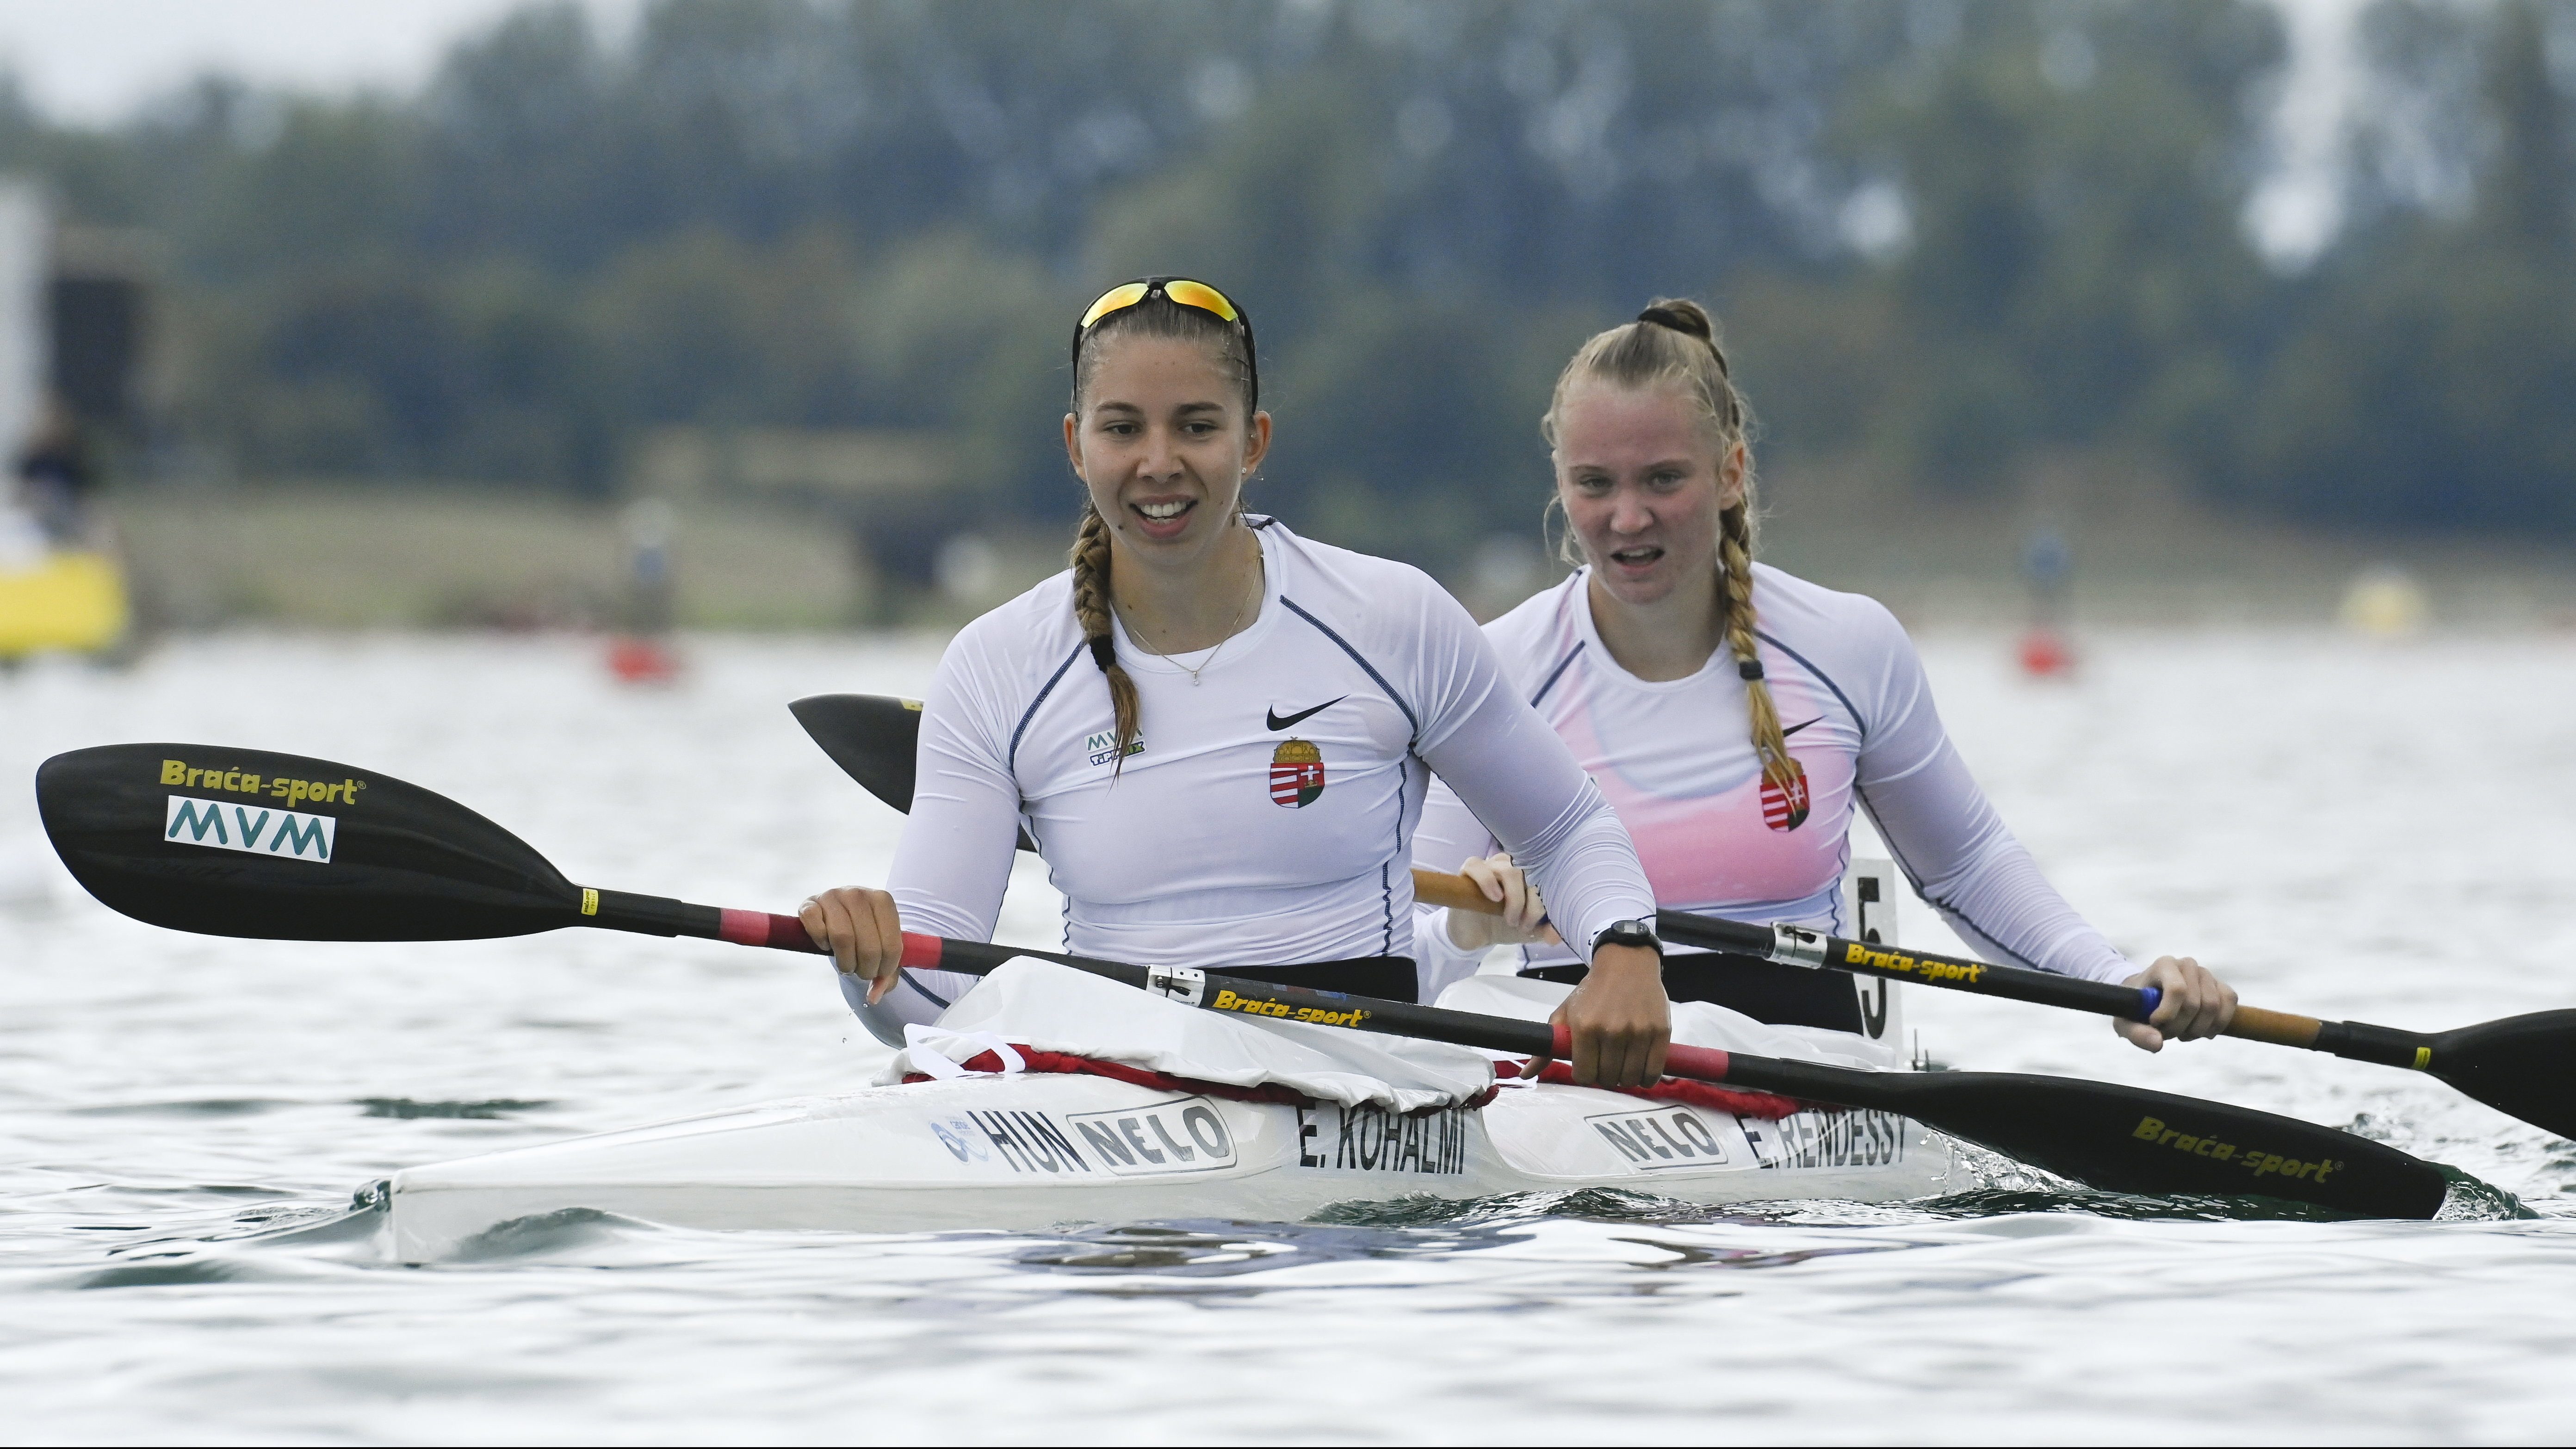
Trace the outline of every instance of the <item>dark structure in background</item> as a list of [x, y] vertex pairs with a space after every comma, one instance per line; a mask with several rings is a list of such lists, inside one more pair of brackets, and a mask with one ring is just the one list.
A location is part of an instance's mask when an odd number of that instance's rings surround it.
[[48, 382], [52, 401], [87, 438], [127, 445], [140, 441], [145, 421], [141, 391], [154, 267], [149, 240], [133, 231], [67, 225], [57, 231], [47, 292], [49, 361]]
[[53, 392], [80, 422], [88, 426], [126, 430], [135, 418], [134, 382], [141, 351], [145, 285], [138, 275], [58, 273], [49, 284]]

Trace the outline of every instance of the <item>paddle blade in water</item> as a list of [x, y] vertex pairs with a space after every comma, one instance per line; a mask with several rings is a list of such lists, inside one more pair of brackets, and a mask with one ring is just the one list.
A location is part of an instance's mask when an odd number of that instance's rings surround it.
[[493, 823], [432, 791], [325, 760], [269, 752], [188, 744], [134, 744], [90, 748], [56, 756], [37, 771], [37, 798], [47, 834], [76, 879], [103, 903], [138, 920], [194, 933], [275, 939], [338, 940], [443, 940], [519, 935], [580, 923], [583, 894], [531, 847]]
[[2576, 1010], [2553, 1010], [2491, 1021], [2433, 1036], [2432, 1058], [2425, 1069], [2462, 1092], [2563, 1138], [2576, 1138]]
[[2448, 1182], [2437, 1167], [2395, 1149], [2345, 1132], [2245, 1108], [2109, 1084], [2011, 1074], [1885, 1074], [1898, 1089], [1890, 1100], [1929, 1125], [2080, 1182], [2110, 1191], [2231, 1197], [2259, 1195], [2366, 1217], [2426, 1219], [2441, 1210]]

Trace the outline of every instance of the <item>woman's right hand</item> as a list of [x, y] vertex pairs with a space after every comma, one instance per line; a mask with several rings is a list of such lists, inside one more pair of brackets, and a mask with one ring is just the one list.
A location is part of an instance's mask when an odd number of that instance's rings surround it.
[[1447, 934], [1454, 945], [1463, 950], [1481, 950], [1497, 945], [1537, 942], [1560, 944], [1562, 939], [1548, 921], [1540, 892], [1506, 851], [1488, 857], [1470, 858], [1460, 866], [1460, 873], [1478, 886], [1487, 899], [1504, 907], [1500, 916], [1451, 908], [1448, 914]]
[[873, 1005], [895, 985], [903, 947], [901, 925], [892, 896], [883, 890], [861, 887], [830, 889], [805, 900], [798, 915], [814, 943], [832, 953], [839, 970], [870, 982], [867, 999]]

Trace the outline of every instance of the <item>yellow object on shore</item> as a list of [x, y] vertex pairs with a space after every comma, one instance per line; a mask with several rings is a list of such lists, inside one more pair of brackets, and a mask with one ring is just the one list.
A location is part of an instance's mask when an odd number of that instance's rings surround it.
[[122, 575], [113, 557], [96, 551], [66, 551], [51, 554], [33, 569], [0, 571], [0, 659], [49, 650], [94, 652], [114, 645], [124, 634], [128, 620], [128, 603]]
[[2397, 567], [2384, 565], [2363, 571], [2349, 585], [2338, 614], [2348, 630], [2373, 638], [2393, 640], [2413, 637], [2423, 631], [2430, 613], [2424, 588], [2412, 575]]

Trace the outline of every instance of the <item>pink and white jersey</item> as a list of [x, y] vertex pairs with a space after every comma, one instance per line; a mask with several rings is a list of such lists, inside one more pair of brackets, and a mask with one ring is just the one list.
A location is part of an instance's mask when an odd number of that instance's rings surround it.
[[[1587, 600], [1588, 569], [1484, 626], [1508, 670], [1603, 792], [1633, 839], [1660, 908], [1841, 930], [1841, 886], [1854, 807], [1867, 810], [1918, 892], [1975, 948], [1991, 959], [2109, 981], [2130, 975], [2131, 966], [2049, 886], [1981, 793], [1943, 730], [1916, 652], [1893, 615], [1871, 598], [1829, 590], [1757, 563], [1754, 589], [1759, 657], [1804, 787], [1783, 793], [1766, 785], [1751, 741], [1744, 687], [1735, 658], [1723, 648], [1689, 678], [1651, 683], [1627, 672], [1601, 643]], [[1463, 802], [1434, 784], [1415, 841], [1415, 864], [1444, 872], [1500, 848]], [[1475, 969], [1473, 959], [1448, 944], [1445, 913], [1425, 910], [1417, 950], [1426, 986]], [[1555, 947], [1524, 947], [1523, 967], [1561, 965], [1574, 958]]]

